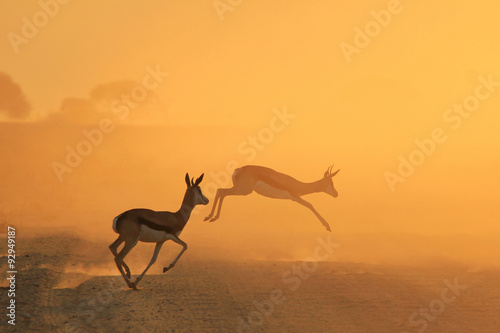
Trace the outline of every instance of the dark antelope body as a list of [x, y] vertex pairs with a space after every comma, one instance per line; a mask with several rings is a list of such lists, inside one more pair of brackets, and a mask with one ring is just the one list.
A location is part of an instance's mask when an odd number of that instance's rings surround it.
[[[129, 287], [135, 289], [138, 283], [156, 260], [161, 247], [165, 241], [171, 240], [183, 246], [183, 248], [175, 259], [168, 267], [164, 267], [163, 272], [173, 267], [183, 253], [187, 248], [187, 244], [178, 237], [186, 225], [192, 211], [196, 205], [207, 205], [209, 201], [202, 193], [199, 185], [203, 178], [203, 173], [195, 182], [186, 174], [185, 182], [186, 180], [187, 187], [181, 207], [177, 212], [159, 211], [155, 211], [148, 209], [135, 209], [129, 210], [117, 216], [113, 221], [113, 230], [120, 235], [109, 247], [115, 258], [116, 265]], [[133, 282], [130, 281], [131, 276], [129, 267], [124, 261], [125, 257], [130, 251], [139, 241], [156, 243], [156, 245], [153, 256], [149, 264], [141, 275]], [[126, 243], [120, 252], [116, 252], [122, 242]]]

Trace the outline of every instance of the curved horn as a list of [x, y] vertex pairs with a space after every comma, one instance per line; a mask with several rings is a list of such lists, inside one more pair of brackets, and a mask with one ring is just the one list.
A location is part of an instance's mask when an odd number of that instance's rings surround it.
[[332, 166], [329, 166], [327, 170], [325, 171], [324, 176], [325, 178], [331, 176], [331, 171], [334, 165], [330, 165]]
[[330, 177], [332, 177], [336, 175], [340, 170], [340, 169], [336, 171], [329, 176]]
[[202, 174], [195, 182], [193, 186], [198, 186], [201, 182], [203, 180], [204, 174]]

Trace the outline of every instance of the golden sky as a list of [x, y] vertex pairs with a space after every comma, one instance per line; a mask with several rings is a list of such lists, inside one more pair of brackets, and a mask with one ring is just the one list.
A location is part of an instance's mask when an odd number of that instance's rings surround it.
[[[61, 225], [71, 225], [67, 217], [77, 210], [80, 221], [90, 216], [108, 220], [121, 211], [136, 206], [172, 210], [177, 208], [183, 189], [183, 175], [187, 170], [195, 176], [205, 172], [205, 184], [214, 183], [213, 174], [224, 171], [228, 162], [266, 165], [305, 181], [317, 180], [332, 162], [343, 170], [334, 178], [339, 197], [335, 200], [323, 193], [307, 197], [339, 233], [404, 232], [422, 234], [487, 234], [500, 232], [498, 196], [500, 93], [500, 23], [497, 17], [500, 5], [493, 1], [290, 1], [106, 1], [102, 3], [75, 1], [57, 5], [48, 1], [3, 1], [0, 5], [0, 72], [7, 73], [22, 90], [32, 107], [26, 122], [50, 126], [45, 117], [63, 114], [70, 97], [106, 110], [91, 93], [98, 86], [126, 80], [140, 84], [154, 68], [166, 73], [149, 93], [156, 101], [153, 107], [141, 105], [145, 115], [125, 119], [113, 118], [116, 128], [72, 173], [65, 174], [61, 183], [55, 175], [50, 162], [65, 160], [65, 145], [76, 146], [82, 139], [81, 128], [75, 131], [54, 125], [53, 137], [45, 140], [24, 138], [3, 140], [2, 153], [20, 152], [3, 157], [14, 166], [34, 160], [40, 163], [8, 179], [3, 191], [10, 208], [5, 210], [15, 215], [33, 204]], [[213, 230], [238, 240], [243, 234], [258, 235], [262, 226], [277, 234], [291, 225], [292, 233], [324, 232], [311, 213], [294, 203], [274, 201], [254, 195], [247, 198], [227, 198], [219, 224], [231, 224], [231, 228], [201, 226], [194, 232], [200, 240]], [[48, 196], [57, 201], [66, 198], [73, 209], [62, 212], [58, 204], [45, 202]], [[401, 174], [401, 159], [417, 161], [407, 176]], [[257, 148], [248, 138], [260, 136], [268, 140]], [[197, 226], [208, 211], [207, 207], [194, 219]], [[272, 119], [286, 112], [291, 115], [280, 123]], [[83, 128], [92, 128], [92, 121], [77, 120]], [[113, 237], [106, 222], [92, 222], [103, 228]], [[38, 193], [23, 187], [29, 180]], [[270, 139], [261, 131], [274, 130]], [[42, 3], [50, 4], [44, 17]], [[40, 26], [30, 31], [35, 18]], [[95, 192], [106, 194], [96, 201]], [[0, 109], [0, 118], [9, 120]]]

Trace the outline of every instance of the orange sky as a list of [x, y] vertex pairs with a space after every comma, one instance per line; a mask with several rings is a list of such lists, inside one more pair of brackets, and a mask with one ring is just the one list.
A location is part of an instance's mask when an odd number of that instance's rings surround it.
[[[98, 221], [137, 205], [159, 209], [176, 209], [182, 196], [184, 171], [207, 174], [206, 184], [214, 180], [209, 174], [223, 171], [229, 161], [270, 166], [305, 181], [317, 180], [331, 163], [342, 169], [334, 181], [340, 196], [337, 200], [318, 193], [308, 198], [339, 233], [404, 232], [422, 234], [488, 234], [500, 232], [498, 200], [500, 93], [500, 74], [499, 5], [494, 2], [364, 1], [260, 1], [244, 1], [219, 16], [212, 2], [107, 1], [99, 4], [74, 0], [59, 7], [35, 36], [18, 45], [12, 42], [13, 34], [23, 36], [23, 16], [31, 22], [42, 9], [39, 3], [6, 1], [0, 4], [0, 71], [8, 74], [19, 85], [33, 107], [27, 122], [38, 122], [61, 111], [62, 102], [69, 97], [93, 101], [89, 94], [96, 86], [124, 79], [141, 83], [151, 67], [169, 73], [152, 93], [159, 102], [144, 116], [114, 121], [118, 128], [60, 183], [51, 168], [51, 161], [64, 161], [66, 145], [74, 146], [82, 139], [81, 130], [54, 130], [49, 149], [34, 133], [37, 143], [3, 140], [2, 151], [7, 162], [26, 171], [10, 178], [3, 168], [5, 212], [16, 215], [32, 203], [61, 225], [71, 225], [67, 217], [78, 210], [79, 220], [97, 216]], [[226, 201], [220, 223], [233, 223], [229, 230], [217, 225], [216, 233], [237, 239], [258, 235], [255, 225], [264, 226], [275, 234], [291, 225], [295, 239], [305, 232], [322, 233], [322, 227], [310, 212], [292, 203], [274, 201], [254, 195], [247, 198], [231, 198]], [[398, 176], [399, 158], [422, 157], [414, 140], [428, 141], [435, 129], [441, 129], [442, 140], [404, 182], [387, 183], [387, 172]], [[293, 116], [254, 156], [247, 137], [258, 136], [283, 109]], [[458, 103], [473, 102], [479, 90], [481, 98], [474, 111], [458, 114], [448, 110]], [[361, 48], [355, 32], [371, 26], [377, 29]], [[45, 203], [46, 196], [71, 201], [72, 209], [63, 213], [57, 203]], [[192, 231], [199, 239], [216, 237], [205, 224]], [[357, 47], [357, 52], [346, 57], [340, 46]], [[166, 135], [147, 134], [152, 124]], [[199, 225], [208, 207], [192, 219]], [[385, 18], [384, 26], [376, 25], [374, 16]], [[28, 179], [38, 194], [23, 185]], [[25, 165], [32, 159], [39, 164], [32, 168]], [[106, 193], [96, 201], [94, 191]], [[81, 122], [82, 129], [94, 126]]]

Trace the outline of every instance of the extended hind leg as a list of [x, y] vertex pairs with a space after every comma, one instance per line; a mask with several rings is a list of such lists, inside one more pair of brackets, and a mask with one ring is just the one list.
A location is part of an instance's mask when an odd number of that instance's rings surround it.
[[[117, 255], [117, 249], [124, 241], [120, 234], [117, 239], [109, 246], [109, 248], [114, 256], [115, 258]], [[131, 278], [131, 274], [130, 270], [128, 266], [124, 261], [122, 264], [126, 272], [126, 274], [129, 279]]]
[[[216, 193], [210, 214], [203, 220], [205, 221], [209, 220], [211, 223], [219, 218], [223, 200], [225, 196], [230, 195], [247, 195], [251, 193], [255, 185], [255, 180], [251, 177], [245, 176], [240, 173], [238, 173], [238, 169], [236, 169], [233, 174], [233, 187], [229, 188], [219, 188]], [[213, 218], [214, 212], [217, 210], [216, 216]]]
[[124, 258], [137, 243], [138, 239], [134, 240], [136, 241], [125, 241], [125, 244], [123, 248], [115, 257], [115, 262], [118, 268], [129, 288], [137, 289], [135, 284], [131, 282], [129, 277], [126, 275], [122, 267], [124, 263], [123, 262]]
[[215, 210], [218, 204], [219, 200], [219, 188], [216, 193], [216, 195], [213, 202], [211, 211], [208, 216], [207, 215], [204, 219], [204, 221], [210, 220], [213, 216]]
[[[245, 196], [253, 192], [253, 186], [250, 184], [243, 184], [236, 186], [236, 185], [231, 188], [222, 189], [218, 189], [217, 192], [216, 198], [218, 198], [218, 207], [216, 215], [212, 218], [211, 218], [209, 222], [213, 222], [219, 218], [224, 198], [229, 195], [236, 195]], [[210, 218], [213, 214], [211, 213], [206, 219]], [[215, 207], [215, 202], [214, 204], [214, 209]]]

